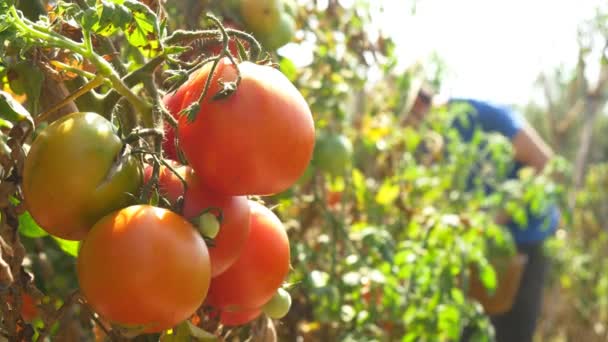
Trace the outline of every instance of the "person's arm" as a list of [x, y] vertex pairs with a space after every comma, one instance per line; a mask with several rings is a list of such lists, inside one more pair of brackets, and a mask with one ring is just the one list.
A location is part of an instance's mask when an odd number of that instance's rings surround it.
[[520, 130], [515, 135], [512, 140], [512, 144], [514, 148], [514, 158], [523, 164], [531, 167], [538, 173], [540, 173], [548, 162], [553, 157], [553, 152], [534, 129], [534, 128], [527, 124], [523, 124]]

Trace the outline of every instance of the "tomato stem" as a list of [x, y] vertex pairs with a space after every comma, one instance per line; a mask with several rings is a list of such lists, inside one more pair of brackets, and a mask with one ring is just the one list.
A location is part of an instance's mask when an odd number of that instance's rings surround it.
[[[91, 80], [97, 77], [95, 74], [69, 65], [57, 60], [53, 60], [49, 62], [51, 63], [50, 64], [61, 69], [60, 71], [65, 71], [73, 73], [83, 77], [89, 80]], [[105, 81], [107, 85], [111, 86], [111, 84], [108, 79], [103, 81]]]
[[[208, 30], [199, 30], [195, 31], [179, 30], [174, 31], [171, 35], [164, 40], [164, 44], [169, 45], [180, 42], [186, 44], [199, 39], [215, 41], [219, 42], [219, 39], [224, 39], [222, 32], [221, 31], [223, 30], [212, 29]], [[256, 60], [261, 57], [262, 48], [260, 44], [252, 35], [245, 32], [230, 28], [224, 28], [224, 32], [229, 36], [244, 40], [249, 43], [252, 55]]]
[[215, 72], [220, 61], [226, 56], [227, 56], [236, 69], [237, 73], [236, 81], [232, 82], [226, 82], [218, 81], [221, 87], [221, 89], [213, 96], [212, 100], [219, 100], [230, 96], [236, 91], [241, 80], [241, 74], [237, 63], [232, 55], [228, 50], [229, 37], [225, 29], [217, 18], [211, 14], [207, 14], [206, 18], [211, 20], [218, 28], [222, 34], [223, 42], [223, 46], [222, 50], [218, 56], [210, 58], [207, 62], [213, 62], [204, 86], [203, 90], [196, 102], [183, 109], [180, 114], [186, 114], [189, 122], [193, 122], [198, 114], [199, 113], [201, 104], [208, 92]]
[[125, 137], [124, 142], [130, 144], [142, 138], [149, 137], [161, 137], [162, 139], [163, 133], [162, 129], [152, 128], [136, 128], [130, 133]]
[[141, 115], [146, 115], [151, 112], [151, 105], [140, 98], [135, 94], [122, 81], [120, 77], [109, 62], [94, 52], [88, 41], [90, 39], [84, 31], [84, 43], [80, 44], [70, 39], [58, 34], [47, 28], [30, 21], [26, 18], [21, 18], [15, 7], [11, 6], [9, 12], [11, 15], [16, 28], [25, 36], [33, 40], [38, 46], [51, 47], [66, 49], [79, 54], [93, 63], [96, 67], [99, 74], [109, 79], [113, 87], [118, 93], [127, 98]]
[[49, 109], [35, 117], [35, 123], [38, 124], [45, 121], [50, 115], [63, 107], [69, 103], [93, 89], [105, 83], [106, 80], [100, 76], [96, 76], [94, 79], [80, 87], [74, 92], [68, 96], [58, 104]]

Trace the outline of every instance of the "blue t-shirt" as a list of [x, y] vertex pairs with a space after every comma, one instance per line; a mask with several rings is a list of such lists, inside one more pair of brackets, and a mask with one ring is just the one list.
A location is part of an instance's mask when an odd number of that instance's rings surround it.
[[[464, 141], [469, 141], [473, 138], [474, 130], [479, 129], [485, 132], [492, 132], [501, 134], [511, 141], [522, 128], [524, 120], [517, 112], [506, 106], [483, 101], [466, 98], [454, 98], [449, 101], [450, 104], [463, 103], [468, 105], [473, 109], [467, 112], [467, 121], [466, 126], [462, 120], [455, 120], [453, 126], [457, 129]], [[527, 226], [519, 226], [513, 219], [507, 225], [511, 232], [516, 243], [523, 244], [539, 242], [545, 239], [553, 233], [557, 227], [560, 216], [559, 210], [556, 205], [551, 205], [548, 209], [541, 213], [534, 213], [530, 208], [526, 208], [527, 216]], [[518, 171], [525, 166], [516, 160], [509, 173], [508, 178], [514, 179], [518, 177]]]

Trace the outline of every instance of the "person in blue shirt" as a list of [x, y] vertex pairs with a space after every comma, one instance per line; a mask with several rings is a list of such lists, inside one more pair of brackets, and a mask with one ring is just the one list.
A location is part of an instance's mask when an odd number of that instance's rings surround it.
[[[507, 226], [512, 234], [519, 253], [525, 254], [528, 258], [513, 305], [509, 311], [490, 317], [493, 324], [498, 342], [531, 342], [541, 310], [544, 279], [548, 264], [547, 258], [544, 254], [543, 242], [556, 231], [560, 217], [559, 209], [554, 205], [540, 213], [527, 210], [527, 222], [524, 227], [511, 219], [505, 214], [499, 214], [495, 222]], [[468, 105], [466, 125], [456, 119], [453, 124], [465, 142], [471, 140], [475, 129], [502, 134], [511, 142], [514, 152], [514, 166], [509, 174], [510, 178], [516, 178], [519, 170], [526, 166], [531, 167], [537, 172], [541, 172], [553, 156], [552, 150], [518, 112], [504, 105], [471, 98], [452, 98], [447, 101], [447, 105], [459, 103]], [[421, 121], [430, 110], [434, 103], [446, 104], [445, 101], [436, 101], [431, 91], [422, 86], [417, 95], [405, 123], [414, 125]], [[463, 340], [468, 340], [468, 336], [463, 336]], [[465, 335], [470, 332], [465, 330]]]

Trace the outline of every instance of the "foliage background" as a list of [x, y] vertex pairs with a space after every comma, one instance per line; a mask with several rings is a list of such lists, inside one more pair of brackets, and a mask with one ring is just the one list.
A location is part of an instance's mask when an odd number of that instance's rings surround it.
[[[318, 160], [314, 159], [305, 177], [287, 192], [266, 199], [285, 222], [292, 245], [292, 271], [288, 280], [294, 303], [288, 316], [275, 323], [279, 340], [357, 341], [366, 340], [391, 341], [455, 341], [465, 326], [477, 327], [480, 339], [492, 339], [492, 330], [480, 304], [468, 296], [470, 283], [477, 279], [490, 289], [496, 287], [498, 269], [491, 261], [514, 251], [508, 234], [492, 220], [499, 208], [507, 208], [517, 220], [525, 205], [542, 206], [543, 196], [553, 196], [565, 213], [559, 230], [548, 246], [553, 262], [546, 290], [544, 311], [537, 336], [539, 341], [605, 341], [608, 337], [608, 278], [605, 274], [607, 200], [603, 190], [608, 186], [606, 143], [602, 133], [608, 124], [604, 107], [608, 94], [608, 43], [597, 61], [589, 53], [593, 40], [608, 41], [608, 12], [599, 9], [596, 17], [581, 25], [580, 60], [576, 70], [557, 69], [552, 75], [540, 75], [538, 87], [545, 92], [546, 103], [532, 103], [521, 109], [559, 156], [543, 178], [534, 179], [525, 171], [517, 181], [501, 182], [509, 165], [510, 146], [498, 136], [479, 134], [471, 145], [461, 143], [448, 124], [460, 115], [459, 111], [436, 110], [426, 124], [416, 130], [400, 126], [409, 103], [408, 95], [422, 75], [440, 88], [444, 69], [440, 56], [403, 70], [390, 39], [376, 30], [368, 1], [343, 2], [333, 1], [298, 1], [296, 34], [291, 45], [271, 53], [283, 73], [298, 86], [311, 107], [319, 134], [343, 134], [352, 142], [353, 156], [341, 174], [327, 174]], [[35, 274], [37, 288], [49, 295], [47, 305], [58, 307], [77, 285], [71, 255], [75, 254], [78, 246], [45, 235], [25, 214], [19, 228], [27, 253], [24, 266]], [[27, 109], [36, 113], [53, 104], [45, 103], [51, 91], [64, 90], [63, 97], [78, 86], [78, 79], [53, 81], [29, 62], [0, 69], [4, 85], [23, 97]], [[169, 29], [204, 27], [210, 24], [202, 19], [206, 11], [238, 21], [221, 1], [188, 0], [162, 3], [150, 0], [144, 2], [164, 12]], [[77, 309], [56, 325], [55, 336], [90, 336], [91, 325]], [[496, 194], [487, 197], [480, 182], [473, 191], [464, 191], [472, 170], [481, 170], [484, 179], [495, 179]], [[313, 54], [309, 64], [301, 68], [281, 53], [297, 46]], [[146, 58], [124, 45], [119, 52], [135, 70]], [[585, 71], [592, 62], [601, 65], [598, 79], [590, 79]], [[20, 83], [10, 71], [21, 68], [29, 81]], [[557, 183], [548, 175], [557, 173], [561, 175]], [[25, 5], [24, 10], [40, 11]], [[33, 326], [44, 324], [38, 319]], [[83, 109], [86, 103], [75, 103]]]

